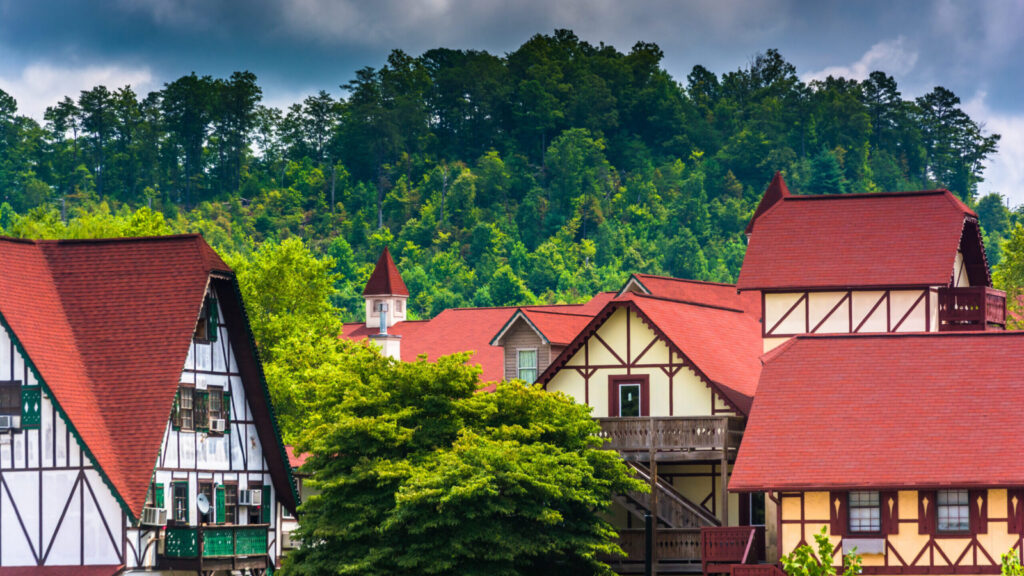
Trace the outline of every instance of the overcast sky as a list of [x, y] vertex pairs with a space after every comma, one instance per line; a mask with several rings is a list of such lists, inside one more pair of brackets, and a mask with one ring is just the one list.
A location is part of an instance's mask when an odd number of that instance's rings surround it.
[[131, 84], [141, 95], [189, 72], [223, 77], [238, 69], [256, 73], [264, 90], [264, 103], [283, 107], [323, 88], [335, 94], [362, 66], [381, 66], [390, 50], [397, 47], [415, 55], [434, 47], [483, 49], [499, 55], [514, 50], [532, 35], [567, 27], [591, 43], [605, 42], [624, 52], [640, 40], [658, 43], [665, 54], [664, 66], [681, 83], [695, 63], [721, 73], [742, 67], [758, 52], [777, 47], [805, 80], [836, 73], [861, 79], [877, 68], [895, 76], [905, 97], [919, 96], [938, 84], [956, 92], [968, 113], [1002, 136], [999, 154], [991, 160], [980, 192], [999, 192], [1009, 197], [1011, 205], [1024, 204], [1024, 0], [901, 1], [769, 0], [742, 2], [727, 0], [297, 0], [0, 0], [0, 87], [17, 98], [21, 112], [37, 118], [58, 99], [102, 83], [111, 88]]

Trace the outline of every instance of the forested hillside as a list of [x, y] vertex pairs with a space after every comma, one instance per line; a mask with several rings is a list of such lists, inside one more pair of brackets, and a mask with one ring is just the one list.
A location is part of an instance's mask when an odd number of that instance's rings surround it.
[[339, 305], [350, 319], [362, 316], [360, 291], [382, 246], [391, 246], [412, 294], [411, 312], [425, 318], [447, 307], [579, 300], [619, 285], [634, 271], [722, 281], [734, 281], [744, 254], [743, 229], [772, 173], [781, 170], [796, 193], [852, 193], [946, 187], [977, 207], [988, 236], [991, 261], [1015, 218], [996, 194], [978, 198], [984, 161], [996, 151], [999, 136], [987, 132], [960, 109], [958, 96], [940, 86], [915, 100], [903, 97], [894, 79], [881, 70], [862, 82], [835, 77], [806, 84], [780, 53], [770, 49], [722, 76], [696, 65], [686, 78], [672, 78], [661, 66], [662, 52], [655, 44], [639, 43], [628, 52], [580, 41], [571, 31], [533, 37], [508, 55], [436, 48], [416, 57], [395, 50], [381, 68], [364, 68], [345, 84], [340, 101], [324, 90], [282, 111], [262, 105], [258, 78], [244, 71], [223, 79], [189, 74], [143, 96], [129, 87], [96, 87], [51, 104], [42, 125], [17, 113], [17, 103], [0, 88], [0, 227], [4, 234], [37, 237], [83, 236], [199, 231], [220, 251], [247, 256], [260, 243], [300, 236], [316, 252], [334, 257]]

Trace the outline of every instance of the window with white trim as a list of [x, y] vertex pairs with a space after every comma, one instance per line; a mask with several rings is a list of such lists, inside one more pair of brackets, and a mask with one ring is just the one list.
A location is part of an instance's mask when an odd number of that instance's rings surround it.
[[939, 490], [937, 494], [937, 532], [966, 532], [970, 530], [969, 513], [969, 495], [968, 490]]
[[881, 509], [879, 491], [851, 491], [848, 498], [849, 510], [849, 529], [851, 533], [877, 533], [881, 531]]
[[517, 377], [522, 380], [528, 383], [534, 383], [537, 378], [537, 349], [526, 349], [524, 350], [517, 350]]

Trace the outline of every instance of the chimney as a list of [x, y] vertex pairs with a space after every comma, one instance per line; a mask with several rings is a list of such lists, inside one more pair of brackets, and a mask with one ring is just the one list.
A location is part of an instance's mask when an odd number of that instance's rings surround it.
[[379, 333], [370, 335], [371, 340], [381, 347], [381, 355], [400, 361], [400, 335], [388, 333], [388, 305], [385, 301], [378, 304], [379, 328]]

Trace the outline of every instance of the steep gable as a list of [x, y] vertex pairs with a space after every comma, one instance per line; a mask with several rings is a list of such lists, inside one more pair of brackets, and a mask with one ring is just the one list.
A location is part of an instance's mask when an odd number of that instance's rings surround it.
[[[197, 234], [151, 238], [74, 241], [24, 241], [0, 238], [0, 319], [84, 449], [129, 516], [138, 517], [157, 458], [182, 369], [212, 275], [234, 280], [230, 269]], [[238, 325], [246, 321], [236, 286], [234, 292], [221, 297]], [[262, 375], [253, 349], [246, 352], [249, 386], [260, 386]], [[272, 424], [274, 418], [266, 394], [257, 404]], [[286, 460], [281, 447], [277, 457], [268, 449], [268, 464]], [[271, 436], [263, 440], [268, 447], [281, 442]], [[286, 500], [293, 489], [278, 488]], [[287, 465], [280, 466], [288, 479]], [[235, 327], [244, 333], [248, 325]]]

